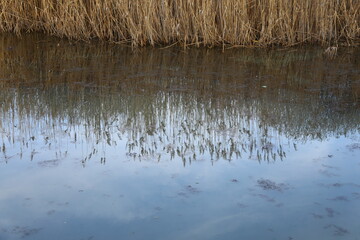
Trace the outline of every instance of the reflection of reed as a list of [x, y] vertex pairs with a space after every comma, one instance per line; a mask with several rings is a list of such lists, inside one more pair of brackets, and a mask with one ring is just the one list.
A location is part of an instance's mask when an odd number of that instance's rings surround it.
[[166, 156], [171, 158], [180, 157], [185, 162], [201, 159], [203, 154], [210, 154], [212, 159], [233, 159], [241, 157], [249, 157], [269, 161], [285, 157], [288, 144], [284, 147], [282, 135], [287, 135], [295, 144], [298, 138], [304, 141], [311, 139], [323, 139], [331, 135], [339, 135], [357, 131], [359, 116], [357, 109], [340, 112], [329, 112], [320, 99], [310, 98], [308, 104], [299, 104], [301, 97], [287, 103], [278, 103], [279, 98], [290, 99], [284, 95], [272, 95], [251, 99], [240, 96], [206, 98], [189, 93], [169, 93], [161, 91], [154, 93], [135, 95], [122, 91], [106, 93], [89, 88], [73, 89], [68, 85], [49, 87], [44, 91], [40, 89], [17, 88], [12, 91], [1, 91], [1, 112], [2, 118], [1, 127], [2, 137], [7, 143], [22, 142], [24, 149], [33, 136], [40, 137], [47, 143], [63, 138], [73, 142], [86, 140], [95, 149], [88, 154], [95, 154], [101, 145], [115, 146], [120, 139], [126, 139], [127, 156], [139, 159], [159, 158]]
[[[128, 157], [141, 158], [159, 158], [163, 155], [182, 158], [184, 162], [196, 160], [198, 154], [210, 153], [212, 159], [233, 159], [245, 152], [260, 159], [275, 160], [277, 155], [283, 158], [284, 154], [278, 142], [271, 143], [275, 133], [262, 132], [257, 123], [251, 114], [253, 106], [246, 104], [241, 105], [237, 100], [229, 100], [225, 102], [217, 100], [204, 102], [193, 95], [176, 93], [176, 94], [160, 92], [156, 94], [148, 94], [134, 97], [122, 92], [108, 96], [94, 96], [94, 92], [83, 90], [79, 96], [77, 91], [61, 88], [53, 88], [45, 92], [40, 90], [24, 91], [17, 89], [17, 93], [1, 93], [4, 100], [2, 131], [2, 136], [8, 138], [8, 142], [20, 141], [25, 146], [32, 136], [41, 137], [50, 141], [59, 138], [69, 138], [72, 142], [83, 138], [95, 145], [103, 143], [113, 146], [120, 139], [127, 138]], [[260, 130], [259, 135], [254, 132]], [[70, 95], [75, 98], [66, 98]]]
[[[337, 86], [339, 81], [333, 76], [338, 76], [338, 70], [342, 71], [341, 76], [347, 75], [348, 84], [353, 85], [359, 77], [356, 64], [359, 60], [359, 49], [353, 49], [339, 50], [337, 59], [330, 61], [323, 57], [322, 49], [295, 49], [291, 51], [286, 51], [250, 49], [241, 49], [226, 51], [220, 55], [217, 50], [209, 49], [190, 49], [185, 52], [178, 49], [142, 49], [135, 51], [128, 48], [96, 44], [88, 45], [80, 45], [32, 34], [26, 35], [20, 40], [13, 36], [0, 36], [0, 63], [2, 67], [0, 71], [1, 86], [18, 84], [24, 86], [30, 85], [35, 81], [44, 84], [63, 82], [75, 82], [79, 85], [93, 86], [97, 84], [106, 85], [111, 88], [125, 88], [129, 85], [134, 90], [134, 80], [139, 86], [136, 90], [141, 92], [141, 88], [151, 91], [167, 88], [182, 90], [192, 88], [207, 94], [208, 90], [229, 94], [248, 87], [266, 85], [271, 88], [289, 87], [296, 91], [302, 91], [312, 89], [319, 89], [325, 84]], [[168, 81], [176, 77], [185, 77], [192, 80], [191, 84], [186, 84], [182, 81]], [[349, 88], [359, 94], [359, 85]], [[257, 90], [255, 94], [260, 94]]]
[[284, 135], [294, 140], [323, 139], [331, 135], [341, 135], [358, 130], [359, 116], [359, 86], [356, 81], [360, 75], [356, 67], [357, 54], [343, 54], [332, 60], [323, 59], [322, 52], [317, 50], [273, 51], [262, 53], [255, 50], [238, 50], [218, 55], [217, 51], [196, 49], [187, 51], [142, 49], [139, 55], [126, 48], [110, 48], [103, 46], [83, 46], [71, 45], [65, 42], [55, 42], [36, 43], [29, 41], [12, 41], [8, 37], [2, 38], [1, 65], [0, 73], [1, 133], [5, 150], [8, 144], [20, 143], [25, 148], [33, 136], [48, 144], [62, 138], [73, 142], [84, 140], [95, 146], [84, 159], [90, 158], [98, 152], [99, 144], [115, 146], [119, 138], [127, 140], [128, 156], [142, 159], [163, 156], [182, 158], [184, 162], [200, 159], [202, 155], [210, 154], [213, 159], [232, 159], [240, 157], [251, 157], [268, 161], [285, 157], [286, 148], [280, 139]]

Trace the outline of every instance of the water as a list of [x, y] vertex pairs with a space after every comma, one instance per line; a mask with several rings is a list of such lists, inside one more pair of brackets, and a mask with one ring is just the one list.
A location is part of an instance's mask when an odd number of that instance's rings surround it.
[[216, 49], [146, 49], [135, 50], [122, 46], [77, 43], [31, 34], [19, 39], [10, 35], [0, 36], [0, 148], [0, 239], [85, 239], [352, 239], [360, 239], [360, 136], [359, 132], [360, 114], [360, 52], [357, 48], [340, 49], [335, 60], [324, 56], [322, 48], [272, 49], [234, 49], [223, 52]]

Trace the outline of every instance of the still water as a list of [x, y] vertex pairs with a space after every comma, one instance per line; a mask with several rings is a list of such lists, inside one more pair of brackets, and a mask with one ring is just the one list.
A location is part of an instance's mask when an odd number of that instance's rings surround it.
[[8, 35], [0, 36], [0, 240], [31, 239], [107, 240], [118, 239], [243, 239], [282, 240], [360, 239], [360, 49], [352, 48], [340, 49], [336, 58], [332, 59], [323, 55], [323, 48], [271, 49], [231, 49], [223, 51], [216, 49], [134, 49], [97, 43], [78, 43], [31, 34], [18, 38]]

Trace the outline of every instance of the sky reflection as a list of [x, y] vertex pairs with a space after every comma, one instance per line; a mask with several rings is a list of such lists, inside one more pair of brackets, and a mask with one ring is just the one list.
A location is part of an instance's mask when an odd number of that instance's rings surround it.
[[29, 35], [27, 41], [13, 41], [11, 36], [1, 37], [1, 46], [13, 45], [10, 53], [7, 47], [1, 50], [0, 88], [0, 190], [0, 239], [12, 240], [21, 239], [249, 239], [357, 239], [360, 234], [360, 184], [358, 174], [360, 167], [359, 102], [358, 98], [360, 69], [356, 68], [357, 50], [350, 49], [331, 60], [325, 58], [319, 49], [299, 49], [282, 51], [236, 50], [220, 54], [217, 50], [190, 49], [184, 52], [177, 49], [162, 50], [144, 49], [135, 54], [127, 48], [73, 44], [50, 38], [44, 42], [38, 42], [39, 35]]

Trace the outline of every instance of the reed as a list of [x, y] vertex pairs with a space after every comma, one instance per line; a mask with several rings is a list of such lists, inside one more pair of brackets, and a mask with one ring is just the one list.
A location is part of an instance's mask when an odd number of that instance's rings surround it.
[[33, 31], [41, 31], [62, 37], [80, 40], [89, 40], [95, 38], [116, 43], [130, 43], [135, 46], [154, 45], [167, 45], [175, 43], [186, 45], [196, 45], [215, 46], [219, 45], [240, 46], [294, 45], [302, 43], [318, 43], [332, 45], [340, 42], [352, 45], [358, 42], [360, 35], [360, 1], [356, 0], [214, 0], [69, 0], [29, 0], [25, 1], [11, 0], [0, 0], [0, 32], [14, 32], [19, 33]]

